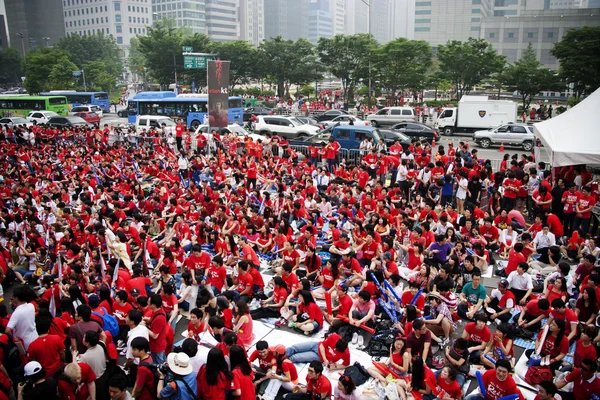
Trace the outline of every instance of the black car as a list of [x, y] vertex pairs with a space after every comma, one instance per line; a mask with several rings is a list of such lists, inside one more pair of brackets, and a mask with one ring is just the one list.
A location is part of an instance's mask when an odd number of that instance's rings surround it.
[[432, 128], [426, 125], [421, 123], [409, 122], [403, 122], [397, 124], [392, 127], [392, 129], [401, 133], [402, 133], [410, 138], [415, 138], [421, 140], [425, 140], [431, 143], [434, 139], [438, 141], [438, 133]]
[[91, 125], [81, 117], [73, 116], [57, 116], [55, 117], [51, 117], [48, 121], [47, 125], [60, 128], [65, 127], [86, 127]]
[[117, 113], [118, 117], [122, 118], [126, 118], [128, 116], [128, 112], [126, 108], [125, 109], [121, 109], [117, 111]]
[[338, 116], [342, 115], [346, 115], [350, 114], [347, 111], [343, 110], [330, 110], [315, 116], [314, 117], [318, 122], [327, 121], [331, 120]]
[[250, 107], [245, 109], [244, 108], [243, 117], [243, 121], [246, 122], [250, 120], [250, 119], [253, 114], [257, 116], [264, 115], [271, 115], [273, 114], [273, 110], [269, 108], [261, 107]]
[[383, 129], [379, 128], [379, 132], [388, 148], [398, 139], [404, 150], [411, 144], [411, 138], [402, 133], [401, 132], [387, 129]]

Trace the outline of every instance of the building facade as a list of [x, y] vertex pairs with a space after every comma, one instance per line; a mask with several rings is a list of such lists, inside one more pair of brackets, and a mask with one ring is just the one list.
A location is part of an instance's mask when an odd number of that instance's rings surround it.
[[308, 27], [308, 11], [310, 0], [296, 0], [292, 1], [284, 0], [264, 0], [265, 20], [265, 40], [279, 36], [286, 40], [296, 40], [300, 38], [309, 38]]
[[256, 46], [257, 46], [265, 39], [264, 0], [240, 0], [240, 39], [247, 41]]
[[315, 45], [318, 43], [319, 38], [331, 38], [334, 33], [334, 16], [330, 9], [329, 0], [310, 0], [308, 11], [308, 40]]
[[241, 26], [240, 19], [240, 0], [206, 0], [206, 20], [207, 34], [212, 40], [222, 42], [227, 41], [240, 40], [240, 30]]
[[521, 10], [518, 16], [510, 17], [490, 17], [482, 21], [481, 32], [484, 39], [491, 43], [498, 52], [506, 57], [507, 62], [512, 63], [521, 58], [523, 53], [531, 42], [538, 59], [545, 66], [554, 70], [558, 70], [558, 61], [549, 53], [555, 43], [560, 41], [569, 29], [576, 29], [586, 26], [600, 26], [600, 9], [593, 9], [571, 8], [572, 9], [548, 10]]
[[177, 26], [184, 26], [192, 33], [200, 33], [207, 34], [206, 17], [206, 4], [207, 0], [189, 0], [184, 2], [172, 0], [151, 0], [152, 4], [152, 13], [153, 21], [158, 21], [165, 18], [174, 20]]
[[63, 0], [5, 0], [4, 2], [6, 13], [5, 15], [7, 23], [9, 35], [7, 39], [11, 46], [19, 49], [22, 53], [37, 46], [51, 46], [65, 36], [65, 20], [63, 16]]
[[369, 32], [369, 6], [361, 0], [347, 0], [345, 7], [345, 34], [350, 35]]

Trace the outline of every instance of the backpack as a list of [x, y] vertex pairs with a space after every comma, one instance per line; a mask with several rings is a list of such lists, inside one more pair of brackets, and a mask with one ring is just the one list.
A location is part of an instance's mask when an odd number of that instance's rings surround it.
[[357, 387], [365, 383], [370, 377], [368, 372], [360, 363], [356, 362], [354, 364], [346, 368], [344, 372], [343, 376], [347, 376], [351, 378], [354, 382]]
[[111, 359], [109, 355], [105, 344], [100, 341], [97, 345], [101, 346], [104, 352], [106, 360], [106, 368], [105, 373], [109, 381], [113, 376], [118, 375], [126, 376], [125, 372], [118, 366], [117, 360]]
[[10, 334], [5, 334], [7, 337], [7, 343], [0, 342], [0, 347], [3, 351], [5, 357], [3, 366], [4, 366], [10, 378], [14, 382], [19, 382], [22, 380], [24, 372], [24, 366], [22, 360], [21, 353], [18, 347]]
[[549, 367], [543, 366], [530, 366], [527, 370], [524, 381], [531, 385], [536, 385], [545, 380], [548, 381], [553, 381], [553, 375], [552, 371]]
[[384, 357], [389, 356], [390, 349], [398, 332], [397, 328], [389, 328], [391, 329], [384, 330], [377, 333], [371, 338], [367, 347], [363, 350], [373, 357]]
[[104, 324], [103, 329], [110, 332], [113, 337], [118, 336], [119, 332], [119, 327], [117, 319], [112, 315], [109, 314], [103, 306], [102, 308], [104, 315], [97, 312], [92, 312], [92, 314], [102, 319]]
[[[152, 372], [154, 377], [153, 386], [153, 387], [155, 391], [158, 386], [158, 384], [160, 377], [158, 370], [158, 365], [154, 363], [144, 362], [140, 362], [138, 366], [138, 368], [143, 366], [147, 368]], [[145, 383], [143, 387], [143, 388], [147, 389], [150, 393], [152, 393], [151, 389], [146, 387]]]

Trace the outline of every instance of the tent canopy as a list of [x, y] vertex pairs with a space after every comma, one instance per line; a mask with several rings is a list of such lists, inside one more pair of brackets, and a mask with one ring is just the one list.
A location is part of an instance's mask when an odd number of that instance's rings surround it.
[[574, 107], [556, 117], [534, 125], [534, 135], [540, 139], [550, 157], [552, 167], [565, 166], [581, 164], [600, 164], [600, 88]]

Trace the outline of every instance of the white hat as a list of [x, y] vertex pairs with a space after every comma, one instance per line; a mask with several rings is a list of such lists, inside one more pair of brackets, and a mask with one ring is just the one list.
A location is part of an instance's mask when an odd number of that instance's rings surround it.
[[190, 363], [190, 359], [188, 355], [184, 353], [170, 353], [167, 358], [167, 362], [170, 369], [173, 373], [184, 376], [189, 374], [193, 372], [193, 368]]
[[42, 367], [40, 363], [36, 361], [32, 361], [28, 363], [27, 363], [24, 368], [24, 376], [28, 377], [36, 374], [42, 370]]

